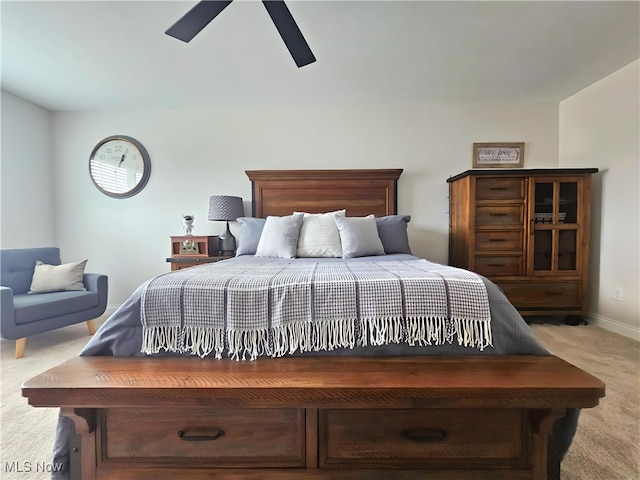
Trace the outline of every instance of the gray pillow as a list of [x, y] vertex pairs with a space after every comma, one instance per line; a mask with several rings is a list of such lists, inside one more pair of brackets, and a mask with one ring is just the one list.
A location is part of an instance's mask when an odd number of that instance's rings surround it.
[[340, 235], [342, 250], [342, 258], [352, 258], [364, 256], [381, 255], [385, 253], [384, 248], [378, 234], [375, 218], [372, 214], [365, 217], [342, 217], [336, 216], [335, 219]]
[[381, 240], [386, 254], [399, 253], [411, 254], [407, 230], [407, 225], [411, 219], [411, 215], [392, 215], [383, 217], [376, 217], [376, 223], [380, 240]]
[[238, 243], [236, 252], [236, 256], [247, 255], [255, 255], [266, 219], [262, 218], [246, 217], [238, 217], [237, 222], [241, 224], [240, 231], [238, 235]]
[[301, 213], [280, 217], [274, 216], [267, 216], [257, 248], [255, 257], [263, 257], [295, 258], [296, 256], [298, 238], [304, 215]]

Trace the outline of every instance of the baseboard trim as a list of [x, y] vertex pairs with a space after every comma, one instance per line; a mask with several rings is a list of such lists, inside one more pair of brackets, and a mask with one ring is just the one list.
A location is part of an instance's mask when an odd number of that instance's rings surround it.
[[629, 325], [618, 321], [595, 314], [589, 313], [587, 316], [591, 323], [601, 328], [635, 340], [640, 342], [640, 328]]

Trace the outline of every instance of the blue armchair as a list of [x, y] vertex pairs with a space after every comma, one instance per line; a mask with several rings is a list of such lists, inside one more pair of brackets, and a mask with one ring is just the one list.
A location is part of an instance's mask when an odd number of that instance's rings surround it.
[[102, 274], [84, 273], [83, 283], [86, 290], [62, 291], [32, 294], [28, 294], [37, 260], [49, 265], [61, 265], [60, 248], [52, 247], [41, 248], [9, 249], [0, 249], [0, 335], [5, 339], [16, 340], [15, 358], [23, 358], [26, 345], [26, 337], [86, 321], [91, 335], [95, 333], [94, 319], [102, 315], [106, 311], [108, 288], [108, 277]]

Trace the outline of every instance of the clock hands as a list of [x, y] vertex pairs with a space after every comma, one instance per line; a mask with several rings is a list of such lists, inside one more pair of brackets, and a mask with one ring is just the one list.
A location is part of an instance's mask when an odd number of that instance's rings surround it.
[[121, 166], [125, 159], [126, 154], [123, 154], [118, 165], [118, 167], [122, 167]]

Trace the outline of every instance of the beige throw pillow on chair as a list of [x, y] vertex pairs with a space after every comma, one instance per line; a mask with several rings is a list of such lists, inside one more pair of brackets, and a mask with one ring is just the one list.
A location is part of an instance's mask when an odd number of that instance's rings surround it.
[[46, 264], [41, 261], [36, 261], [36, 263], [29, 293], [44, 293], [60, 291], [77, 291], [86, 290], [83, 281], [83, 276], [85, 267], [88, 260], [84, 260], [78, 262], [59, 265], [52, 265]]

